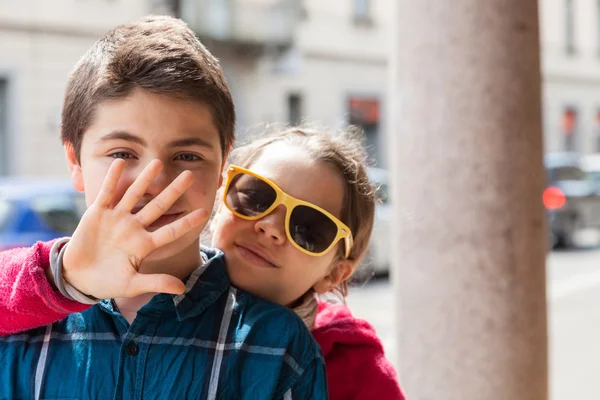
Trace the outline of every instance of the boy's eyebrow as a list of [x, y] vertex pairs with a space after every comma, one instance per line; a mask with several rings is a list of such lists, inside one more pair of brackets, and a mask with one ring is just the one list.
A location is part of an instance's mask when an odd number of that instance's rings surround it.
[[104, 142], [102, 141], [117, 140], [123, 140], [133, 142], [138, 144], [142, 146], [146, 146], [146, 142], [141, 138], [125, 131], [116, 130], [100, 138], [99, 141]]
[[[106, 135], [99, 139], [99, 141], [122, 140], [133, 142], [143, 146], [147, 145], [145, 140], [126, 131], [116, 130]], [[171, 148], [178, 147], [195, 146], [199, 146], [204, 147], [210, 149], [214, 149], [215, 147], [212, 143], [201, 138], [196, 137], [192, 137], [188, 138], [174, 140], [167, 146]]]
[[168, 147], [174, 148], [175, 147], [199, 146], [204, 147], [209, 149], [213, 149], [216, 147], [212, 143], [201, 138], [197, 137], [189, 137], [191, 138], [186, 138], [173, 141], [169, 143]]

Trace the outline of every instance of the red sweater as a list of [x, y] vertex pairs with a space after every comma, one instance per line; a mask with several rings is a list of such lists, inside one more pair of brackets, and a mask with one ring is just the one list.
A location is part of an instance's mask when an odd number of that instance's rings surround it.
[[[371, 325], [365, 321], [353, 317], [347, 307], [341, 304], [320, 303], [313, 335], [321, 347], [325, 358], [330, 396], [331, 400], [347, 400], [351, 399], [370, 400], [404, 400], [405, 398], [398, 384], [395, 371], [389, 361], [385, 359], [382, 345]], [[39, 243], [29, 248], [14, 249], [0, 252], [0, 336], [12, 334], [52, 323], [62, 319], [71, 313], [83, 311], [91, 306], [66, 299], [50, 285], [45, 275], [45, 269], [49, 267], [50, 252], [53, 242]]]
[[373, 328], [368, 322], [353, 317], [349, 309], [344, 304], [320, 303], [315, 326], [312, 332], [314, 337], [321, 347], [325, 358], [330, 400], [347, 400], [351, 399], [362, 400], [405, 400], [405, 396], [399, 386], [395, 370], [389, 361], [385, 358], [382, 344]]
[[51, 286], [45, 275], [45, 269], [49, 267], [50, 261], [50, 252], [53, 242], [39, 243], [31, 247], [7, 250], [0, 253], [0, 335], [6, 335], [19, 332], [46, 325], [65, 318], [69, 314], [87, 309], [90, 306], [65, 299], [62, 294]]

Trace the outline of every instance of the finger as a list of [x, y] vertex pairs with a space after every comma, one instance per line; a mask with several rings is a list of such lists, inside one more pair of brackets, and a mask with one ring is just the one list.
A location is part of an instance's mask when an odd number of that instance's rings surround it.
[[124, 166], [124, 160], [120, 159], [116, 159], [111, 165], [104, 180], [99, 193], [94, 202], [97, 206], [106, 208], [111, 207], [113, 199], [114, 198], [118, 182], [122, 173]]
[[117, 206], [118, 208], [128, 212], [131, 212], [134, 207], [138, 204], [145, 194], [148, 188], [159, 174], [163, 166], [162, 162], [158, 160], [152, 160], [143, 170], [139, 176], [135, 180], [132, 185], [128, 188], [123, 197]]
[[171, 207], [185, 192], [193, 183], [193, 174], [189, 171], [184, 171], [156, 197], [141, 210], [136, 215], [139, 222], [146, 227], [153, 223], [157, 219], [168, 211]]
[[184, 283], [179, 279], [173, 276], [166, 274], [146, 274], [138, 273], [132, 277], [128, 290], [127, 297], [132, 297], [147, 293], [165, 293], [178, 295], [184, 293], [185, 289]]
[[206, 209], [198, 209], [182, 218], [162, 227], [154, 232], [150, 234], [154, 246], [157, 248], [164, 246], [172, 242], [199, 227], [203, 228], [207, 221], [210, 214]]

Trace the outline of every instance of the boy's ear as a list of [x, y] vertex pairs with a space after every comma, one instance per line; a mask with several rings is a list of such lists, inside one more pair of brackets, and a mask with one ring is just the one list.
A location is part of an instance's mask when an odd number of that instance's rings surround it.
[[342, 260], [337, 262], [337, 263], [330, 272], [330, 273], [323, 278], [313, 286], [313, 290], [318, 294], [323, 294], [328, 292], [339, 286], [343, 282], [347, 280], [353, 272], [354, 262], [346, 260]]
[[227, 163], [227, 161], [229, 157], [231, 151], [233, 147], [233, 143], [231, 143], [228, 147], [224, 153], [223, 163], [222, 168], [223, 169]]
[[65, 142], [64, 147], [65, 155], [71, 176], [72, 183], [75, 189], [80, 192], [84, 192], [84, 185], [81, 167], [77, 159], [74, 147], [71, 142]]

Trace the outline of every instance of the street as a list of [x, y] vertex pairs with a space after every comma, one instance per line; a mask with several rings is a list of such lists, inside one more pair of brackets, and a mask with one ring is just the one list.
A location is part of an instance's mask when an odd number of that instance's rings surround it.
[[[589, 246], [573, 250], [552, 252], [547, 258], [547, 274], [549, 337], [549, 375], [551, 396], [551, 400], [596, 400], [600, 398], [600, 247]], [[373, 324], [383, 341], [387, 356], [397, 366], [397, 350], [394, 335], [394, 299], [390, 281], [386, 278], [373, 280], [361, 287], [351, 287], [348, 303], [356, 316], [367, 320]]]

